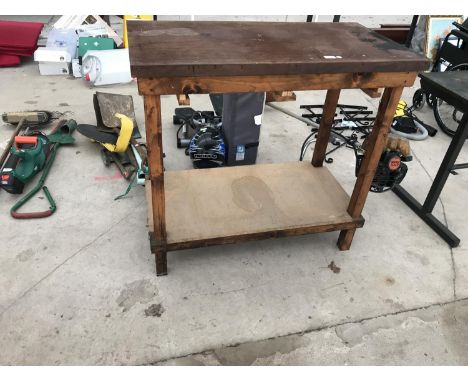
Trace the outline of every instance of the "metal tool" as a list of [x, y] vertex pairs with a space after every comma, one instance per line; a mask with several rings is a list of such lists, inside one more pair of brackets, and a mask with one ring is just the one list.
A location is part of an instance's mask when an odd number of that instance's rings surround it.
[[101, 150], [101, 155], [106, 166], [108, 166], [114, 162], [125, 179], [129, 179], [136, 169], [137, 165], [130, 146], [135, 140], [132, 136], [134, 125], [130, 118], [122, 114], [116, 113], [115, 116], [120, 122], [120, 129], [114, 127], [112, 133], [99, 131], [97, 126], [81, 124], [77, 126], [78, 132], [87, 137], [99, 143], [105, 148]]
[[135, 183], [143, 186], [145, 185], [145, 181], [149, 171], [147, 163], [147, 158], [146, 145], [134, 141], [130, 146], [134, 156], [137, 165], [136, 171], [129, 184], [125, 192], [113, 199], [118, 200], [126, 196], [130, 191]]
[[[10, 209], [10, 213], [13, 218], [22, 219], [41, 218], [51, 216], [56, 210], [56, 204], [48, 189], [44, 184], [51, 167], [55, 159], [58, 148], [62, 145], [75, 143], [72, 134], [76, 127], [76, 122], [73, 120], [64, 120], [57, 125], [57, 126], [47, 137], [47, 138], [51, 145], [51, 147], [42, 170], [42, 174], [40, 179], [36, 186], [24, 196]], [[33, 197], [42, 187], [50, 206], [48, 210], [36, 212], [17, 212], [17, 210]]]
[[130, 146], [125, 152], [121, 153], [111, 152], [104, 148], [101, 149], [101, 156], [106, 167], [110, 166], [113, 162], [115, 164], [125, 179], [129, 179], [136, 170], [136, 161], [131, 158], [131, 151]]
[[13, 194], [21, 194], [26, 183], [30, 181], [34, 176], [44, 168], [51, 149], [51, 144], [46, 135], [38, 131], [35, 131], [31, 133], [15, 137], [14, 144], [10, 150], [10, 155], [6, 161], [4, 167], [0, 173], [0, 187], [6, 191]]

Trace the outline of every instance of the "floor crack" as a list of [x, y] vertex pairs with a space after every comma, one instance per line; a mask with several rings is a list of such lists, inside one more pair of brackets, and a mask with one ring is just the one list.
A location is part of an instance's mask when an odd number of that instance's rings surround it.
[[[401, 314], [414, 312], [427, 309], [434, 307], [441, 307], [460, 302], [468, 301], [468, 297], [464, 297], [456, 300], [451, 300], [444, 302], [438, 302], [422, 306], [400, 310], [395, 312], [383, 313], [375, 316], [365, 317], [360, 319], [343, 321], [333, 324], [325, 325], [296, 332], [292, 332], [284, 334], [263, 339], [259, 339], [253, 342], [266, 341], [296, 335], [302, 335], [330, 329], [334, 329], [336, 334], [336, 328], [346, 325], [353, 324], [358, 324], [376, 319], [393, 316]], [[249, 342], [241, 342], [221, 347], [208, 349], [183, 355], [167, 358], [152, 362], [141, 364], [141, 366], [150, 365], [156, 365], [165, 362], [203, 354], [215, 354], [217, 350], [229, 348], [234, 348]]]
[[249, 290], [249, 289], [261, 287], [268, 284], [272, 282], [274, 280], [270, 280], [268, 281], [260, 284], [254, 285], [249, 285], [251, 286], [236, 289], [228, 290], [222, 291], [224, 290], [208, 293], [194, 293], [189, 295], [190, 297], [207, 296], [223, 295], [226, 294]]
[[[453, 301], [456, 301], [457, 298], [456, 287], [457, 278], [456, 267], [453, 250], [454, 249], [449, 246], [451, 262], [452, 270], [452, 277], [453, 297]], [[417, 162], [419, 163], [433, 184], [434, 180], [430, 174], [419, 158], [412, 147], [412, 153]], [[445, 208], [442, 198], [441, 199], [440, 195], [438, 199], [441, 205], [445, 224], [448, 228], [449, 226]]]

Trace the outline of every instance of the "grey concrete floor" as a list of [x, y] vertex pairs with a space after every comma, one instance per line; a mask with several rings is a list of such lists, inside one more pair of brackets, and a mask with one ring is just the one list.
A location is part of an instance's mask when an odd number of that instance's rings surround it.
[[[468, 231], [467, 170], [449, 178], [435, 212], [462, 239], [461, 246], [452, 250], [392, 193], [370, 194], [364, 212], [366, 225], [357, 232], [350, 252], [339, 252], [335, 244], [338, 234], [330, 233], [168, 253], [169, 276], [157, 278], [147, 238], [146, 207], [143, 187], [135, 188], [127, 198], [114, 202], [114, 197], [125, 190], [126, 184], [113, 168], [104, 167], [99, 156], [99, 146], [75, 133], [76, 145], [61, 149], [46, 183], [58, 204], [57, 213], [44, 220], [13, 220], [8, 211], [18, 197], [0, 191], [0, 329], [0, 364], [28, 365], [175, 364], [311, 365], [318, 364], [468, 364]], [[89, 89], [82, 80], [60, 76], [46, 77], [39, 75], [37, 65], [29, 59], [21, 67], [0, 69], [0, 112], [37, 109], [69, 111], [79, 123], [95, 123], [92, 95], [96, 89]], [[259, 163], [297, 161], [302, 140], [308, 135], [308, 126], [266, 106], [258, 158]], [[410, 163], [404, 186], [420, 200], [424, 198], [449, 143], [450, 138], [440, 133], [425, 141], [412, 143], [414, 161]], [[174, 95], [162, 98], [165, 165], [167, 171], [191, 168], [190, 160], [176, 147], [172, 113], [177, 104]], [[337, 152], [329, 168], [350, 194], [354, 184], [354, 158], [351, 150], [343, 149]], [[109, 86], [99, 90], [133, 95], [138, 124], [144, 133], [142, 98], [138, 97], [136, 85]], [[297, 92], [298, 100], [281, 105], [299, 114], [299, 104], [323, 102], [325, 92]], [[378, 102], [355, 90], [347, 90], [341, 95], [340, 102], [368, 105], [375, 109]], [[192, 96], [192, 107], [203, 110], [210, 107], [208, 96]], [[43, 209], [47, 203], [39, 193], [27, 208]], [[10, 126], [0, 126], [0, 147], [5, 143], [12, 130]], [[435, 124], [431, 113], [426, 109], [420, 114], [426, 122]], [[333, 260], [342, 270], [335, 274], [327, 267]], [[409, 101], [417, 86], [405, 90], [403, 97]], [[458, 161], [468, 161], [468, 150], [465, 146]], [[159, 305], [158, 315], [149, 315], [152, 305]]]

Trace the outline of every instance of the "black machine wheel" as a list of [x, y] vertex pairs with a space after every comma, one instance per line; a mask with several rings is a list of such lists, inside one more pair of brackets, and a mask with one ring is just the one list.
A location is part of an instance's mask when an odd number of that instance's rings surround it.
[[421, 110], [424, 106], [426, 102], [424, 95], [424, 91], [420, 88], [421, 89], [416, 90], [413, 96], [412, 102], [413, 104], [413, 108], [416, 110]]
[[[433, 107], [434, 115], [436, 122], [443, 132], [451, 136], [455, 135], [459, 124], [463, 115], [461, 112], [446, 102], [440, 99], [435, 98], [436, 102], [433, 103]], [[468, 64], [461, 64], [451, 67], [449, 66], [445, 71], [454, 70], [468, 70]]]
[[101, 158], [103, 162], [106, 167], [109, 167], [111, 163], [111, 160], [108, 153], [106, 149], [101, 149]]
[[426, 101], [429, 107], [433, 108], [434, 102], [434, 97], [431, 93], [427, 92], [425, 95], [426, 99]]

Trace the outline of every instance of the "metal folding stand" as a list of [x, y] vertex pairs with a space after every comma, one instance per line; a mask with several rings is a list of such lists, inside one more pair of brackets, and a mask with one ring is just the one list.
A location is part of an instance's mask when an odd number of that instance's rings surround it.
[[457, 247], [461, 240], [433, 215], [432, 212], [450, 173], [456, 169], [468, 168], [468, 163], [455, 165], [455, 162], [468, 136], [468, 72], [461, 71], [459, 72], [425, 73], [420, 74], [422, 88], [448, 103], [464, 113], [463, 117], [447, 151], [423, 205], [422, 205], [400, 185], [396, 186], [393, 190], [397, 196], [401, 199], [423, 220], [440, 236], [452, 247]]
[[[375, 116], [372, 116], [373, 111], [368, 110], [368, 107], [356, 105], [338, 104], [336, 106], [339, 111], [339, 118], [334, 118], [338, 116], [335, 112], [332, 124], [330, 141], [335, 147], [325, 153], [325, 163], [333, 163], [333, 158], [330, 158], [329, 155], [344, 146], [351, 148], [355, 146], [350, 142], [357, 142], [358, 138], [358, 133], [362, 134], [361, 139], [366, 138], [370, 133], [375, 121]], [[300, 105], [300, 108], [308, 111], [308, 113], [304, 113], [300, 118], [308, 120], [314, 124], [320, 124], [323, 116], [323, 111], [324, 105]], [[316, 127], [312, 127], [311, 134], [307, 137], [302, 146], [299, 160], [302, 161], [308, 147], [313, 141], [313, 135], [319, 131]], [[342, 134], [346, 131], [351, 131], [350, 137]], [[318, 114], [315, 109], [321, 110]]]
[[452, 167], [452, 174], [456, 175], [455, 170], [464, 169], [468, 168], [468, 163], [464, 163], [462, 164], [457, 164]]

